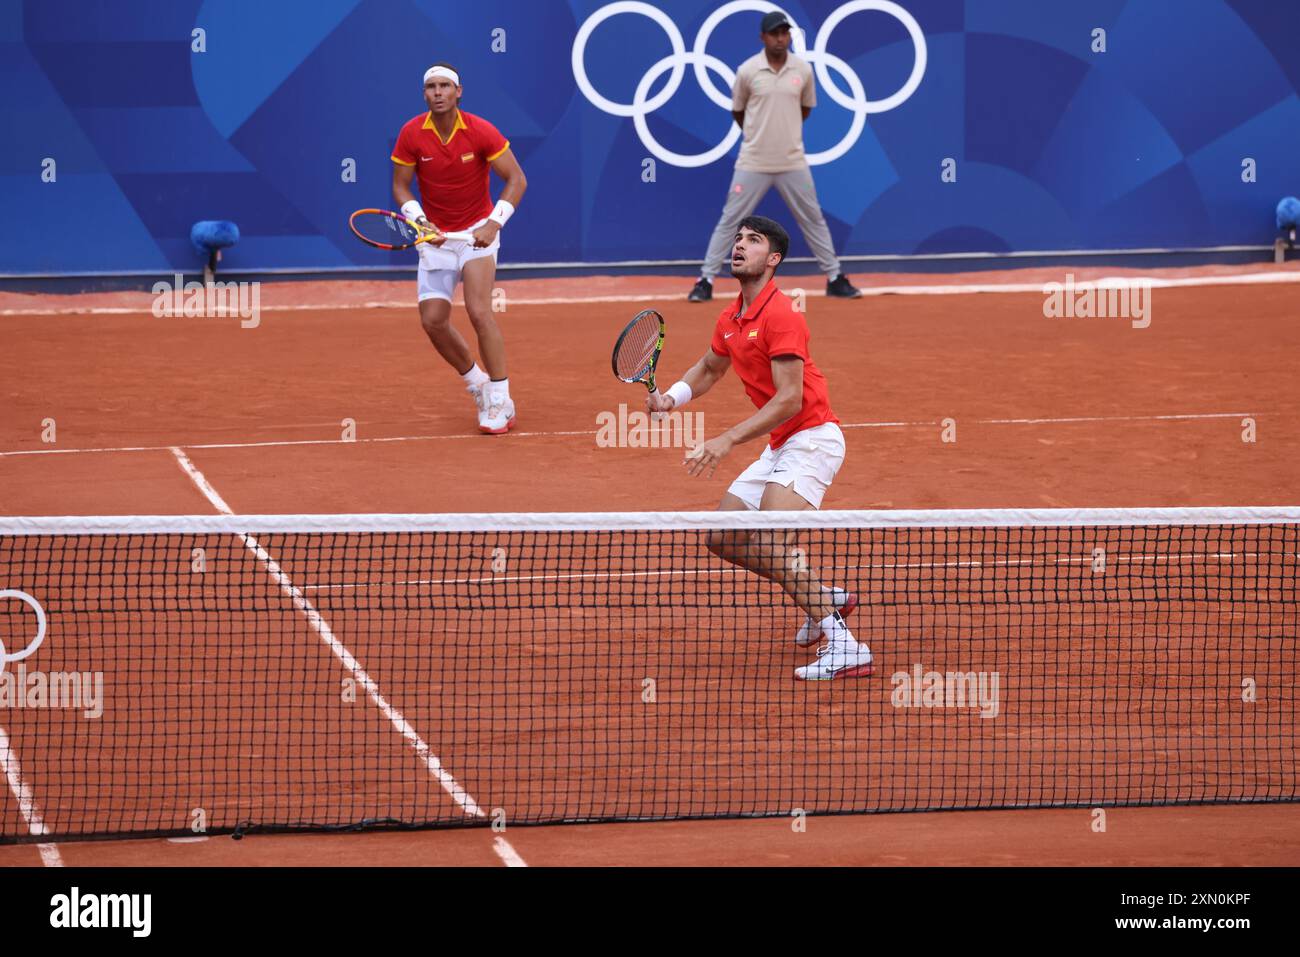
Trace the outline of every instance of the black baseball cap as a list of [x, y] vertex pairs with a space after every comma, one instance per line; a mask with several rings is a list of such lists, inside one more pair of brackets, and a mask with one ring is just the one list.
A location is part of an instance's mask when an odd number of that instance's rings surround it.
[[784, 13], [779, 11], [773, 11], [765, 14], [761, 22], [761, 32], [766, 33], [770, 33], [774, 32], [781, 27], [791, 27], [790, 22]]

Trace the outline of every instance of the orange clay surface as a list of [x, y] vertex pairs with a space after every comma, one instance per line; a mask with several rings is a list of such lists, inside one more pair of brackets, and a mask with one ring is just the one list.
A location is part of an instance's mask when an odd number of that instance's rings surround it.
[[[263, 286], [261, 324], [241, 330], [238, 319], [154, 318], [148, 292], [81, 296], [0, 294], [0, 514], [210, 513], [212, 509], [169, 450], [181, 447], [236, 513], [662, 510], [713, 508], [732, 476], [760, 453], [761, 442], [737, 449], [712, 480], [690, 479], [681, 468], [681, 449], [600, 448], [595, 440], [599, 413], [640, 408], [644, 391], [613, 379], [608, 356], [614, 337], [643, 301], [664, 311], [670, 329], [659, 378], [669, 383], [704, 351], [730, 281], [707, 307], [684, 302], [688, 278], [625, 278], [503, 281], [506, 309], [498, 317], [507, 338], [519, 426], [509, 437], [480, 436], [461, 384], [425, 341], [413, 308], [365, 306], [409, 299], [411, 282], [276, 283]], [[807, 298], [812, 354], [829, 380], [831, 400], [848, 436], [848, 458], [824, 504], [828, 508], [1300, 505], [1299, 286], [1283, 284], [1154, 289], [1150, 327], [1138, 330], [1126, 319], [1046, 319], [1041, 292], [949, 295], [878, 295], [851, 302]], [[1094, 833], [1087, 809], [874, 815], [810, 819], [806, 834], [780, 819], [510, 828], [508, 844], [527, 864], [1300, 864], [1300, 805], [1110, 809], [1106, 833]], [[501, 864], [499, 835], [477, 829], [415, 833], [218, 837], [191, 843], [151, 840], [57, 845], [67, 864]], [[855, 277], [861, 287], [1062, 282], [1066, 269], [941, 276]], [[730, 376], [698, 404], [707, 437], [718, 434], [753, 410]], [[1297, 270], [1263, 266], [1159, 271], [1161, 278]], [[37, 846], [0, 846], [0, 864], [40, 865]], [[1076, 281], [1135, 270], [1075, 268]], [[820, 280], [794, 277], [780, 284], [819, 290]], [[941, 441], [945, 418], [955, 421], [957, 442]], [[47, 419], [55, 420], [56, 442], [41, 440]], [[355, 441], [343, 441], [346, 419], [355, 421]]]

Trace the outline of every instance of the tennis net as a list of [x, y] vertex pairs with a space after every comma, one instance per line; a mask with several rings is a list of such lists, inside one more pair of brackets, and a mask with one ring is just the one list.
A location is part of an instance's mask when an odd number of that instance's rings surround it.
[[[0, 841], [377, 826], [440, 826], [954, 809], [1296, 801], [1299, 508], [1203, 509], [878, 512], [0, 518], [0, 792]], [[750, 562], [778, 560], [799, 580], [847, 588], [858, 597], [847, 624], [874, 652], [874, 675], [815, 683], [794, 678], [816, 652], [792, 641], [805, 617], [780, 586], [716, 557], [710, 543]]]

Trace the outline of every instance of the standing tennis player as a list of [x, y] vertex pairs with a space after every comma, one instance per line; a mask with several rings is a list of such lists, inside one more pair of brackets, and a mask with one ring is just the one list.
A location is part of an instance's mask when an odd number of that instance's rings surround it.
[[[844, 436], [829, 405], [826, 380], [808, 353], [809, 331], [804, 317], [775, 285], [774, 274], [789, 248], [789, 236], [779, 223], [762, 216], [750, 216], [741, 221], [733, 242], [731, 272], [740, 283], [741, 293], [718, 318], [709, 350], [682, 378], [662, 394], [650, 394], [647, 405], [652, 413], [677, 409], [706, 392], [733, 366], [758, 412], [688, 453], [685, 464], [690, 474], [709, 476], [734, 446], [770, 432], [770, 445], [731, 485], [720, 503], [720, 510], [804, 510], [817, 507], [844, 461]], [[794, 559], [792, 535], [783, 531], [726, 531], [711, 532], [708, 547], [715, 555], [779, 584], [808, 617], [794, 640], [803, 647], [825, 638], [815, 661], [796, 670], [796, 677], [807, 680], [865, 676], [872, 674], [872, 656], [868, 646], [855, 640], [843, 618], [856, 606], [856, 597], [847, 590], [822, 586], [813, 570]]]
[[[505, 138], [489, 121], [458, 109], [463, 89], [457, 70], [441, 62], [424, 73], [424, 97], [429, 112], [414, 117], [401, 128], [393, 154], [393, 194], [403, 214], [423, 227], [443, 232], [472, 230], [474, 243], [451, 240], [419, 244], [418, 304], [422, 326], [437, 351], [462, 377], [477, 406], [480, 432], [504, 435], [517, 421], [509, 390], [504, 339], [492, 313], [492, 295], [500, 233], [526, 190], [526, 179]], [[465, 306], [476, 335], [482, 367], [476, 361], [465, 339], [450, 322], [452, 296], [458, 283], [463, 283]], [[489, 168], [506, 183], [495, 206], [491, 201]], [[410, 186], [418, 178], [420, 201], [415, 199]]]
[[722, 270], [739, 222], [752, 213], [765, 195], [774, 185], [800, 225], [805, 238], [827, 278], [827, 296], [854, 299], [862, 295], [843, 273], [816, 192], [814, 181], [803, 149], [802, 128], [816, 102], [814, 71], [806, 61], [789, 53], [792, 32], [786, 15], [775, 10], [762, 17], [760, 38], [765, 48], [739, 66], [733, 89], [732, 115], [742, 129], [744, 137], [724, 208], [708, 246], [701, 276], [687, 298], [692, 303], [712, 300], [712, 279]]

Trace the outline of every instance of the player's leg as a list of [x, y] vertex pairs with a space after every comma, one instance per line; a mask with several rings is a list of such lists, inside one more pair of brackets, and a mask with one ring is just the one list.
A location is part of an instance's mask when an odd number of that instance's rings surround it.
[[[796, 534], [783, 530], [754, 532], [753, 551], [771, 579], [782, 587], [809, 617], [799, 636], [806, 630], [811, 637], [799, 643], [812, 644], [819, 637], [824, 640], [813, 662], [796, 669], [795, 676], [802, 681], [871, 676], [874, 670], [872, 653], [868, 645], [855, 639], [845, 620], [844, 612], [837, 604], [835, 593], [822, 585], [816, 573], [798, 547]], [[793, 487], [769, 482], [763, 496], [761, 509], [795, 511], [813, 508], [813, 503]]]
[[[786, 530], [764, 530], [753, 533], [750, 543], [750, 562], [754, 570], [780, 586], [807, 615], [809, 624], [802, 628], [796, 642], [802, 645], [814, 643], [821, 632], [813, 630], [810, 637], [805, 637], [804, 632], [838, 610], [842, 612], [852, 596], [849, 592], [824, 586], [799, 546], [797, 534]], [[813, 505], [792, 488], [770, 481], [765, 487], [760, 504], [760, 511], [799, 511], [813, 509]]]
[[[720, 511], [753, 511], [759, 508], [765, 484], [775, 461], [775, 453], [766, 445], [761, 456], [741, 473], [729, 487], [718, 507]], [[749, 533], [732, 529], [717, 529], [711, 530], [705, 540], [708, 550], [725, 561], [762, 575], [762, 568], [751, 568], [749, 562]]]
[[502, 380], [507, 378], [506, 348], [504, 338], [492, 312], [492, 292], [495, 281], [496, 262], [492, 256], [468, 259], [460, 273], [466, 310], [476, 334], [485, 369], [493, 380]]
[[[796, 670], [796, 677], [807, 680], [868, 676], [873, 670], [870, 648], [854, 639], [842, 616], [856, 604], [849, 592], [824, 587], [797, 549], [794, 536], [786, 531], [719, 529], [711, 531], [706, 539], [709, 550], [723, 560], [779, 584], [807, 615], [812, 637], [800, 643], [809, 644], [821, 637], [827, 639], [815, 662]], [[732, 483], [719, 506], [719, 510], [780, 510], [796, 511], [817, 508], [844, 459], [843, 433], [832, 423], [794, 434], [776, 453], [770, 447]]]
[[[822, 621], [834, 610], [846, 619], [857, 607], [857, 596], [846, 588], [825, 584], [803, 557], [802, 552], [796, 552], [799, 543], [792, 537], [785, 541], [776, 541], [770, 546], [776, 571], [772, 577], [791, 597], [795, 604], [806, 612], [806, 617], [794, 636], [795, 645], [805, 647], [816, 644], [823, 636]], [[824, 487], [818, 493], [804, 492], [817, 495], [817, 505], [812, 503], [792, 485], [788, 487], [777, 482], [768, 482], [760, 506], [762, 510], [798, 510], [819, 507]]]
[[[852, 611], [856, 599], [843, 589], [825, 589], [795, 550], [793, 539], [786, 532], [746, 531], [739, 529], [714, 529], [706, 539], [707, 548], [719, 558], [778, 584], [807, 615], [810, 623], [801, 628], [795, 641], [802, 645], [812, 645], [823, 633], [815, 626], [836, 609]], [[719, 506], [719, 511], [789, 510], [798, 511], [815, 506], [795, 491], [772, 481], [772, 473], [782, 467], [786, 473], [799, 463], [792, 463], [792, 456], [802, 444], [801, 433], [792, 436], [779, 453], [765, 446], [762, 455], [733, 481]]]
[[431, 342], [443, 358], [459, 373], [465, 372], [474, 362], [472, 352], [462, 335], [450, 323], [451, 303], [446, 300], [435, 298], [422, 300], [419, 304], [419, 313], [422, 327]]
[[[768, 574], [808, 615], [795, 640], [803, 646], [824, 638], [815, 661], [796, 670], [796, 677], [807, 680], [868, 676], [874, 670], [869, 646], [855, 639], [844, 618], [856, 606], [856, 598], [848, 591], [825, 586], [805, 555], [798, 550], [795, 535], [787, 532], [769, 532], [757, 550]], [[795, 511], [820, 507], [823, 497], [842, 465], [845, 453], [843, 434], [837, 425], [829, 423], [793, 434], [779, 449], [760, 502], [760, 509]]]
[[[844, 461], [844, 434], [833, 422], [795, 433], [777, 451], [765, 446], [760, 458], [744, 470], [731, 485], [719, 509], [779, 510], [798, 511], [820, 507], [823, 496]], [[818, 622], [846, 603], [836, 600], [836, 591], [823, 588], [815, 573], [798, 556], [786, 532], [719, 530], [709, 537], [709, 548], [718, 556], [781, 585], [799, 607]]]
[[810, 169], [806, 164], [798, 168], [775, 175], [775, 184], [783, 200], [790, 209], [828, 282], [827, 294], [841, 298], [857, 298], [862, 293], [850, 284], [835, 253], [831, 236], [817, 197], [815, 185]]
[[421, 324], [430, 341], [441, 355], [461, 376], [477, 408], [481, 411], [483, 407], [482, 389], [489, 377], [475, 362], [472, 351], [463, 337], [451, 323], [451, 297], [455, 284], [455, 273], [451, 270], [421, 270], [419, 274], [419, 311]]
[[[750, 568], [748, 561], [748, 549], [749, 533], [731, 529], [715, 529], [710, 531], [706, 538], [706, 546], [710, 552], [729, 563], [762, 574], [759, 570]], [[749, 511], [755, 509], [760, 493], [755, 489], [752, 494], [754, 505], [748, 504], [741, 495], [736, 494], [736, 484], [733, 483], [732, 489], [725, 493], [718, 507], [718, 511]]]
[[490, 380], [484, 389], [486, 411], [480, 422], [480, 430], [493, 434], [503, 434], [516, 424], [515, 407], [509, 391], [505, 341], [492, 310], [496, 263], [496, 242], [491, 247], [481, 250], [467, 249], [462, 252], [461, 278], [466, 309], [476, 334], [480, 352]]
[[[796, 677], [802, 680], [819, 680], [870, 676], [874, 670], [872, 654], [868, 644], [856, 640], [843, 617], [856, 603], [852, 595], [844, 590], [826, 588], [798, 549], [796, 534], [783, 530], [755, 530], [751, 532], [718, 529], [709, 532], [708, 549], [717, 556], [779, 585], [808, 616], [800, 637], [807, 630], [811, 637], [799, 642], [806, 645], [825, 638], [814, 662], [796, 669]], [[814, 508], [813, 504], [792, 488], [769, 481], [760, 498], [760, 510], [798, 511]], [[752, 506], [741, 497], [747, 491], [741, 489], [741, 495], [728, 491], [719, 506], [720, 510], [752, 510]]]
[[[748, 532], [737, 529], [719, 529], [711, 531], [706, 541], [709, 550], [723, 560], [753, 572], [764, 578], [781, 583], [786, 577], [779, 561], [773, 558], [782, 545], [771, 534], [758, 531]], [[766, 446], [761, 456], [741, 473], [733, 482], [719, 505], [719, 511], [753, 511], [778, 507], [773, 504], [763, 505], [773, 487], [770, 483], [781, 454]], [[812, 507], [807, 502], [792, 493], [791, 510]], [[803, 603], [796, 599], [802, 608]]]
[[707, 301], [712, 298], [712, 281], [725, 267], [730, 260], [739, 222], [752, 213], [773, 183], [772, 174], [735, 170], [721, 216], [710, 239], [700, 278], [690, 296], [690, 301]]

